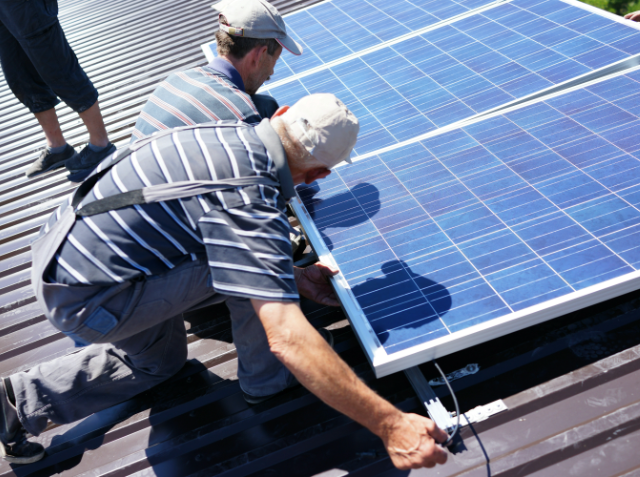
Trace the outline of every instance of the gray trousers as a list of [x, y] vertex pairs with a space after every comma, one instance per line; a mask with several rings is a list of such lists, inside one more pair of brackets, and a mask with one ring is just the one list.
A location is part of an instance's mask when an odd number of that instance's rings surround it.
[[[45, 429], [48, 420], [60, 424], [73, 422], [126, 400], [168, 379], [182, 368], [187, 358], [187, 337], [182, 313], [225, 301], [231, 313], [233, 336], [238, 355], [238, 376], [242, 390], [254, 396], [268, 395], [285, 389], [293, 380], [293, 376], [270, 352], [265, 332], [248, 299], [219, 295], [212, 289], [208, 264], [203, 260], [183, 264], [163, 275], [149, 277], [143, 280], [115, 286], [96, 294], [98, 302], [79, 305], [100, 310], [101, 320], [81, 323], [73, 330], [64, 330], [76, 340], [93, 343], [73, 353], [11, 376], [19, 418], [26, 430], [37, 436]], [[73, 294], [75, 287], [68, 287], [58, 292]], [[60, 324], [50, 318], [53, 324], [61, 328]], [[74, 321], [70, 317], [63, 322]]]

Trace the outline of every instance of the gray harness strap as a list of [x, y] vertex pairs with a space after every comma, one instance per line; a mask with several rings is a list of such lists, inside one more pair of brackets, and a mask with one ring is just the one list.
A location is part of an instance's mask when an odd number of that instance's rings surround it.
[[[50, 310], [72, 304], [59, 303], [57, 289], [68, 286], [44, 282], [44, 273], [73, 226], [78, 216], [89, 216], [132, 205], [150, 203], [190, 197], [215, 191], [232, 189], [245, 186], [262, 184], [281, 188], [285, 199], [293, 197], [295, 193], [286, 161], [286, 154], [276, 134], [266, 120], [255, 128], [261, 140], [263, 140], [276, 166], [279, 179], [284, 178], [284, 184], [265, 177], [257, 176], [225, 179], [217, 181], [183, 181], [170, 184], [161, 184], [119, 194], [95, 201], [82, 207], [78, 206], [99, 180], [113, 167], [141, 147], [152, 141], [177, 131], [199, 128], [244, 127], [240, 124], [218, 124], [189, 126], [162, 132], [137, 142], [120, 151], [114, 160], [103, 168], [99, 166], [96, 172], [85, 180], [74, 193], [70, 205], [63, 210], [58, 220], [47, 233], [32, 242], [32, 262], [31, 279], [39, 302], [47, 304], [46, 308]], [[90, 286], [76, 287], [78, 295], [74, 301], [81, 302], [84, 295], [91, 296], [102, 287]], [[86, 315], [91, 310], [84, 310], [80, 315]]]
[[[88, 216], [132, 205], [164, 201], [204, 194], [209, 192], [259, 184], [279, 186], [285, 199], [291, 199], [295, 194], [283, 147], [271, 126], [263, 121], [255, 129], [276, 166], [279, 182], [260, 176], [224, 179], [217, 181], [184, 181], [171, 184], [162, 184], [123, 193], [95, 201], [82, 207], [78, 206], [95, 185], [112, 167], [149, 142], [181, 130], [199, 128], [242, 127], [242, 124], [218, 124], [190, 126], [163, 132], [137, 142], [119, 152], [111, 163], [98, 166], [97, 170], [80, 185], [73, 195], [70, 205], [63, 209], [58, 219], [49, 231], [32, 243], [32, 259], [31, 280], [38, 301], [44, 309], [47, 316], [59, 329], [73, 337], [73, 331], [95, 311], [94, 303], [102, 303], [129, 286], [132, 282], [124, 282], [108, 287], [96, 285], [68, 285], [56, 283], [48, 283], [44, 278], [46, 271], [58, 250], [67, 237], [78, 216]], [[68, 288], [73, 288], [73, 293], [68, 293]]]
[[77, 216], [89, 216], [133, 205], [137, 205], [171, 200], [195, 196], [221, 190], [232, 189], [238, 187], [261, 184], [278, 187], [280, 183], [264, 177], [255, 176], [253, 177], [233, 178], [216, 181], [182, 181], [151, 186], [119, 194], [94, 201], [81, 208], [77, 208], [75, 212]]
[[122, 150], [110, 164], [89, 178], [78, 188], [71, 204], [77, 216], [89, 216], [129, 206], [185, 198], [221, 190], [260, 184], [282, 188], [283, 196], [288, 200], [295, 195], [294, 186], [290, 174], [282, 173], [283, 169], [288, 167], [284, 150], [278, 136], [265, 119], [255, 128], [256, 132], [268, 151], [273, 152], [270, 156], [275, 163], [278, 174], [279, 182], [263, 177], [255, 176], [250, 177], [232, 178], [214, 181], [183, 181], [165, 184], [161, 184], [134, 190], [99, 199], [83, 207], [77, 207], [98, 181], [102, 177], [113, 167], [132, 153], [150, 142], [178, 131], [200, 128], [240, 127], [239, 124], [212, 125], [208, 126], [198, 125], [187, 126], [162, 132], [137, 142]]

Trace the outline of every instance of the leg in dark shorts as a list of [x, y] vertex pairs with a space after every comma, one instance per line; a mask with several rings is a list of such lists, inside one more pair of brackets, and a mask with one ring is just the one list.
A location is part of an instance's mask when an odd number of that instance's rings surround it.
[[52, 108], [59, 102], [56, 97], [60, 98], [76, 112], [83, 112], [92, 106], [98, 98], [98, 92], [80, 66], [76, 56], [68, 43], [57, 18], [58, 9], [56, 0], [31, 0], [27, 2], [18, 0], [1, 0], [0, 5], [0, 60], [7, 83], [18, 99], [34, 113], [45, 111]]

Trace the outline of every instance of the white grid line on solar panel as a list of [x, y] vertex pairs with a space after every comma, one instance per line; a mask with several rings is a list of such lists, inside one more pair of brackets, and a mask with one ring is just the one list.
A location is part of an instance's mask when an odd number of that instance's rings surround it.
[[[588, 6], [576, 0], [535, 0], [531, 2], [524, 0], [515, 0], [509, 3], [493, 3], [450, 19], [440, 24], [428, 26], [426, 32], [433, 31], [445, 26], [463, 25], [466, 20], [474, 26], [470, 29], [478, 28], [475, 21], [469, 18], [484, 12], [490, 15], [493, 10], [499, 10], [497, 16], [504, 12], [504, 8], [515, 5], [515, 10], [526, 11], [526, 9], [519, 4], [528, 3], [527, 8], [550, 9], [558, 5], [562, 7], [546, 15], [552, 16], [561, 10], [565, 11], [564, 15], [570, 12], [574, 12], [578, 19], [567, 23], [573, 23], [572, 28], [584, 30], [589, 30], [595, 22], [596, 28], [588, 32], [603, 38], [603, 29], [608, 28], [616, 28], [620, 31], [625, 30], [632, 33], [638, 33], [640, 27], [636, 24], [604, 11]], [[419, 30], [387, 42], [353, 54], [345, 56], [327, 64], [315, 67], [304, 72], [272, 82], [271, 86], [276, 87], [343, 63], [362, 56], [396, 44], [401, 41], [426, 33]], [[638, 42], [632, 40], [631, 45], [626, 45], [631, 51], [640, 52], [640, 48], [635, 47]], [[583, 25], [585, 15], [590, 15], [591, 24]], [[621, 37], [614, 39], [622, 41], [628, 33], [621, 33]], [[543, 37], [546, 31], [542, 31], [538, 36], [537, 31], [534, 36]], [[569, 29], [564, 35], [571, 35], [573, 31]], [[538, 20], [542, 20], [541, 15], [536, 14]], [[594, 69], [595, 65], [591, 65], [589, 69]], [[558, 20], [565, 20], [561, 16]], [[550, 41], [547, 37], [543, 41]], [[564, 9], [572, 7], [569, 11]], [[518, 27], [527, 26], [523, 24]]]
[[[452, 239], [442, 226], [436, 221], [431, 216], [422, 206], [422, 210], [430, 220], [434, 222], [442, 234], [446, 236], [456, 249], [467, 261], [486, 283], [503, 302], [506, 307], [512, 312], [514, 311], [499, 293], [467, 256], [464, 252]], [[410, 276], [410, 279], [423, 296], [427, 305], [432, 309], [434, 315], [438, 317], [446, 331], [451, 333], [449, 328], [439, 315], [433, 306], [428, 297], [416, 282], [414, 278]], [[382, 232], [374, 223], [373, 226], [379, 235], [398, 261], [403, 260], [396, 253], [393, 247], [389, 243]], [[387, 318], [408, 309], [393, 312], [391, 315], [384, 315], [370, 321], [373, 323]], [[410, 190], [406, 190], [409, 196], [413, 198], [420, 208], [419, 202]], [[409, 323], [403, 323], [403, 327], [410, 325], [422, 320], [422, 318]], [[349, 253], [353, 253], [354, 249], [352, 244], [349, 244]], [[384, 164], [390, 174], [396, 177], [386, 164]], [[343, 266], [350, 261], [342, 261], [340, 265]], [[344, 186], [349, 187], [341, 176]], [[393, 328], [385, 330], [385, 332], [392, 332]], [[361, 205], [363, 213], [367, 213]], [[363, 307], [363, 311], [367, 311], [367, 307]], [[409, 308], [414, 308], [421, 305], [416, 305]], [[376, 306], [381, 302], [376, 302]], [[455, 280], [460, 277], [454, 277]], [[394, 297], [388, 301], [395, 299]], [[358, 259], [363, 258], [358, 256]], [[474, 302], [471, 302], [466, 305]]]
[[[352, 53], [332, 61], [324, 61], [314, 54], [313, 49], [300, 38], [293, 28], [287, 25], [288, 31], [303, 47], [304, 51], [302, 57], [296, 57], [286, 54], [280, 57], [280, 61], [275, 66], [274, 79], [266, 81], [264, 85], [285, 83], [293, 78], [304, 76], [308, 74], [345, 61], [350, 58], [374, 51], [382, 44], [391, 44], [420, 33], [425, 32], [474, 13], [482, 11], [509, 0], [475, 0], [471, 2], [480, 5], [475, 8], [463, 7], [468, 9], [459, 14], [437, 22], [413, 30], [386, 41], [371, 33], [382, 42], [363, 49], [356, 50]], [[200, 45], [209, 63], [214, 59], [216, 52], [216, 43], [214, 41]], [[328, 4], [333, 4], [333, 0], [328, 0], [295, 12], [284, 15], [285, 20], [293, 16], [299, 16], [311, 9]], [[403, 4], [413, 4], [407, 0], [390, 3], [396, 8]], [[291, 64], [302, 63], [295, 73], [287, 62], [288, 57]], [[351, 51], [354, 50], [339, 39], [338, 42]], [[426, 3], [443, 3], [439, 0], [433, 0]], [[318, 25], [328, 31], [323, 25], [314, 18]], [[450, 0], [449, 3], [458, 4], [455, 0]], [[335, 38], [335, 35], [328, 33]]]
[[[625, 259], [618, 254], [620, 253], [615, 253], [610, 247], [599, 239], [598, 238], [598, 242], [603, 245], [615, 255], [619, 257], [624, 260], [624, 262], [628, 264], [629, 262]], [[597, 238], [594, 233], [593, 233], [588, 230], [580, 223], [580, 226], [590, 235]], [[605, 235], [601, 237], [603, 237], [614, 234], [619, 232], [619, 230], [615, 230]], [[619, 195], [617, 193], [612, 191], [609, 187], [606, 187], [607, 191], [617, 196]], [[566, 273], [577, 267], [571, 267], [564, 270], [563, 273]], [[637, 86], [637, 82], [634, 81], [633, 78], [626, 78], [629, 80], [633, 82], [633, 84]], [[574, 208], [580, 205], [580, 203], [576, 204], [573, 204], [570, 206]], [[576, 219], [574, 221], [572, 217], [572, 221], [576, 223], [579, 223]], [[540, 127], [542, 125], [537, 123], [536, 127]], [[625, 230], [629, 229], [629, 227], [626, 227], [621, 230]], [[550, 215], [546, 213], [544, 217], [548, 217]], [[630, 204], [625, 198], [624, 202]], [[611, 103], [604, 100], [604, 102], [608, 104]], [[610, 270], [609, 270], [605, 273], [609, 273], [612, 271]], [[633, 207], [637, 212], [637, 207]], [[590, 108], [587, 108], [586, 111], [589, 111]], [[594, 133], [595, 135], [600, 136], [599, 134]], [[514, 124], [516, 124], [511, 121], [510, 122]], [[542, 123], [543, 126], [546, 123]], [[596, 182], [600, 183], [600, 180]], [[580, 281], [576, 282], [580, 284]], [[507, 289], [508, 292], [511, 289]], [[598, 105], [594, 106], [592, 107], [598, 107], [596, 106]], [[625, 190], [627, 189], [623, 189], [623, 191]], [[617, 270], [613, 270], [614, 272]], [[599, 216], [594, 217], [596, 218]], [[603, 258], [599, 259], [602, 260]], [[620, 268], [616, 269], [619, 270]], [[621, 199], [623, 199], [622, 196]], [[575, 246], [575, 245], [576, 244], [572, 245]]]
[[[593, 72], [568, 82], [564, 85], [555, 86], [518, 100], [475, 115], [442, 127], [430, 132], [369, 152], [351, 157], [353, 161], [359, 161], [377, 154], [393, 150], [398, 147], [414, 143], [445, 132], [501, 114], [520, 108], [528, 103], [538, 101], [544, 98], [552, 98], [599, 82], [604, 79], [611, 78], [628, 73], [637, 69], [640, 59], [640, 55], [631, 58], [607, 67], [599, 71]], [[340, 163], [335, 167], [341, 167], [345, 163]]]
[[[304, 95], [314, 92], [332, 92], [342, 99], [349, 107], [354, 108], [354, 104], [359, 103], [360, 107], [355, 107], [354, 112], [362, 120], [359, 110], [365, 109], [377, 123], [372, 128], [364, 117], [362, 132], [354, 154], [365, 154], [371, 151], [390, 144], [403, 142], [408, 137], [422, 135], [436, 129], [472, 116], [526, 97], [537, 92], [525, 91], [526, 96], [514, 97], [502, 85], [491, 82], [486, 76], [476, 75], [443, 85], [412, 63], [406, 62], [423, 76], [413, 77], [409, 83], [402, 83], [410, 73], [407, 69], [401, 70], [402, 74], [390, 73], [396, 78], [400, 77], [400, 83], [394, 85], [389, 76], [386, 77], [375, 70], [376, 63], [368, 64], [364, 58], [353, 62], [362, 62], [356, 65], [346, 64], [351, 68], [351, 74], [359, 74], [363, 81], [350, 85], [343, 80], [349, 76], [349, 72], [344, 74], [333, 69], [316, 74], [297, 84], [267, 89], [282, 104], [292, 104]], [[374, 111], [361, 100], [375, 98], [375, 88], [367, 87], [370, 83], [375, 84], [376, 79], [389, 89], [379, 95], [395, 93], [397, 98], [388, 97], [376, 102], [385, 106], [381, 111]], [[463, 82], [475, 81], [479, 76], [488, 84], [470, 92], [451, 90]], [[431, 80], [432, 91], [419, 91], [417, 96], [413, 87], [406, 86], [426, 79]], [[397, 119], [389, 123], [382, 122], [381, 114], [387, 114], [393, 106], [402, 107], [404, 102], [405, 111], [390, 111], [396, 114]], [[449, 94], [426, 111], [424, 105], [437, 98], [437, 91]], [[382, 62], [405, 61], [399, 54], [376, 59]], [[490, 88], [502, 92], [504, 96], [493, 96], [490, 103], [485, 102]], [[348, 98], [340, 94], [340, 86], [354, 97]], [[523, 77], [513, 80], [520, 82], [533, 74], [530, 70]], [[385, 138], [378, 135], [381, 129], [387, 130], [389, 136]], [[329, 73], [333, 76], [327, 80], [317, 81]], [[308, 88], [314, 81], [319, 82], [320, 87]], [[399, 127], [403, 123], [413, 123], [412, 128], [405, 130], [406, 124]], [[451, 108], [456, 101], [460, 103], [462, 108]], [[368, 139], [374, 139], [374, 143], [366, 144]], [[417, 123], [419, 117], [423, 117], [423, 123]], [[499, 70], [502, 65], [487, 72]], [[339, 86], [332, 88], [330, 82]], [[407, 106], [411, 108], [409, 113], [405, 110]], [[441, 56], [450, 56], [443, 52]], [[567, 82], [576, 78], [567, 78]], [[472, 101], [480, 101], [477, 105]], [[396, 132], [391, 131], [392, 126]]]
[[[475, 94], [467, 94], [468, 100], [471, 99], [477, 98], [480, 94], [484, 92], [485, 93], [481, 95], [483, 96], [486, 95], [486, 89], [480, 89], [480, 91], [474, 91]], [[453, 96], [466, 106], [474, 106], [472, 105], [466, 104], [463, 100], [454, 94], [453, 95]], [[519, 77], [521, 78], [509, 79], [511, 80], [507, 83], [512, 83], [516, 81], [521, 82], [522, 81], [523, 77]], [[499, 87], [499, 84], [493, 83], [490, 79], [485, 77], [484, 79], [487, 79], [490, 84], [495, 87]], [[489, 70], [488, 73], [492, 73], [491, 72], [496, 70], [497, 69], [502, 69], [503, 65], [500, 65], [499, 67]], [[504, 88], [500, 88], [503, 92], [511, 98], [513, 98], [513, 96], [509, 95], [508, 91], [505, 91]], [[440, 49], [438, 50], [442, 52], [442, 55], [446, 56], [450, 58], [452, 58], [450, 56], [446, 54], [444, 50]], [[392, 133], [391, 134], [392, 137], [390, 139], [391, 141], [395, 139], [396, 141], [401, 142], [401, 140], [399, 141], [396, 139]], [[496, 8], [501, 8], [509, 6], [509, 4], [506, 4], [501, 7], [494, 8], [492, 11], [498, 9]], [[447, 106], [447, 110], [450, 110], [450, 107], [447, 105], [452, 103], [444, 103], [444, 106]], [[460, 83], [460, 81], [456, 82], [455, 81], [449, 86], [454, 86], [458, 83]], [[377, 75], [388, 84], [389, 84], [381, 75]], [[462, 65], [462, 62], [457, 62], [459, 61], [454, 60], [458, 65]], [[457, 118], [454, 117], [450, 119], [450, 122], [456, 122], [453, 120]], [[536, 74], [535, 73], [528, 69], [528, 73], [532, 73]], [[546, 4], [551, 2], [540, 2], [544, 4]], [[447, 68], [444, 70], [450, 70], [453, 68], [449, 67], [451, 68]], [[465, 68], [463, 69], [465, 69], [469, 72], [472, 70]], [[268, 88], [272, 91], [276, 89], [274, 88]], [[421, 52], [419, 48], [417, 50], [420, 54]], [[444, 125], [442, 122], [441, 124], [437, 124], [440, 126]], [[297, 98], [292, 98], [292, 102]], [[427, 115], [425, 119], [430, 119]], [[357, 148], [356, 149], [356, 153], [358, 153], [359, 152]], [[369, 66], [373, 71], [373, 69], [370, 64]], [[525, 78], [530, 75], [528, 74], [523, 78]], [[527, 87], [531, 86], [528, 83]], [[567, 5], [564, 3], [562, 3], [562, 5]], [[417, 66], [414, 63], [413, 66]], [[547, 84], [551, 85], [551, 82]], [[392, 89], [394, 89], [395, 90], [396, 89], [392, 87]], [[607, 27], [603, 27], [601, 28], [606, 28]], [[555, 3], [559, 3], [561, 2], [557, 2]], [[445, 89], [446, 91], [446, 88], [442, 88]], [[438, 105], [441, 106], [442, 108], [442, 105]], [[412, 50], [411, 49], [410, 54]], [[468, 75], [467, 78], [469, 78]], [[398, 92], [397, 89], [396, 92]], [[276, 96], [278, 96], [277, 93]], [[568, 5], [567, 8], [569, 7]], [[635, 30], [630, 30], [633, 31]], [[533, 53], [536, 54], [538, 53]], [[541, 79], [543, 78], [538, 78]], [[431, 128], [434, 129], [436, 128]]]
[[[389, 2], [358, 0], [334, 0], [287, 16], [287, 29], [293, 38], [303, 45], [305, 52], [303, 57], [282, 56], [282, 69], [275, 74], [279, 81], [289, 76], [301, 73], [311, 68], [322, 67], [342, 57], [349, 56], [369, 49], [385, 42], [409, 35], [415, 32], [430, 29], [477, 8], [499, 3], [492, 0], [476, 0], [472, 2], [458, 2], [454, 0], [435, 0], [424, 2], [422, 6], [408, 0]], [[472, 3], [476, 8], [469, 8], [463, 3]], [[408, 18], [408, 23], [396, 19]]]

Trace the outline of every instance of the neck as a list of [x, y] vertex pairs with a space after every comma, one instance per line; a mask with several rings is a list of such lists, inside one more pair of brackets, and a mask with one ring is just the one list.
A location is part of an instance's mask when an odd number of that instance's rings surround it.
[[220, 56], [220, 58], [228, 62], [233, 65], [240, 75], [246, 88], [247, 84], [250, 84], [250, 75], [248, 69], [248, 60], [247, 62], [248, 55], [241, 59], [230, 56]]
[[270, 120], [271, 125], [280, 138], [286, 155], [288, 165], [295, 185], [305, 182], [306, 174], [306, 169], [300, 166], [299, 159], [303, 154], [300, 149], [302, 145], [296, 143], [289, 134], [286, 123], [280, 117], [275, 117]]

